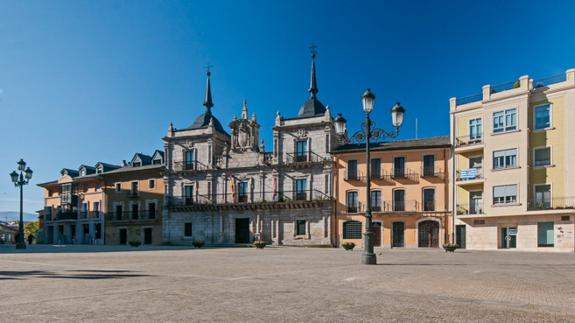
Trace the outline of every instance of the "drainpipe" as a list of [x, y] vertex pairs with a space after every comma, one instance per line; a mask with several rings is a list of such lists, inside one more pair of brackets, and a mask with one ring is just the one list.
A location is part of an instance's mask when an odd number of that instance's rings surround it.
[[452, 206], [451, 204], [452, 210], [452, 226], [451, 243], [454, 244], [456, 240], [455, 237], [456, 233], [455, 230], [456, 208], [456, 187], [455, 182], [456, 166], [455, 145], [456, 139], [455, 140], [456, 129], [456, 125], [454, 116], [452, 113], [451, 117], [452, 129], [452, 135], [451, 133], [452, 138], [451, 142], [452, 142], [450, 151], [451, 155], [452, 163], [452, 172], [450, 178], [452, 179], [450, 184], [452, 187]]

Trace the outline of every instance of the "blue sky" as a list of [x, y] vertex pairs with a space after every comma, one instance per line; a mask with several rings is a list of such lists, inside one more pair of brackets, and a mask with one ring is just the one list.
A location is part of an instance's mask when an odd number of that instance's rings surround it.
[[138, 151], [147, 153], [162, 147], [162, 138], [171, 120], [177, 128], [187, 127], [201, 113], [206, 64], [213, 64], [214, 113], [225, 126], [240, 111], [242, 99], [247, 99], [250, 110], [256, 112], [262, 128], [261, 135], [269, 145], [275, 111], [280, 110], [284, 116], [294, 116], [307, 97], [310, 61], [308, 48], [311, 43], [318, 45], [317, 67], [320, 99], [335, 112], [343, 112], [352, 130], [361, 123], [361, 93], [369, 86], [377, 96], [374, 117], [379, 126], [390, 126], [389, 110], [395, 101], [401, 101], [408, 111], [401, 138], [414, 138], [415, 118], [419, 119], [419, 136], [448, 135], [448, 98], [480, 92], [482, 85], [506, 82], [525, 74], [538, 78], [559, 73], [575, 65], [575, 37], [572, 32], [573, 1], [168, 1], [3, 0], [0, 7], [0, 175], [0, 211], [17, 210], [17, 194], [8, 177], [19, 158], [24, 158], [35, 171], [32, 184], [25, 190], [26, 210], [32, 212], [42, 207], [41, 190], [34, 184], [56, 179], [62, 167], [77, 168], [81, 163], [94, 164], [99, 161], [119, 163]]

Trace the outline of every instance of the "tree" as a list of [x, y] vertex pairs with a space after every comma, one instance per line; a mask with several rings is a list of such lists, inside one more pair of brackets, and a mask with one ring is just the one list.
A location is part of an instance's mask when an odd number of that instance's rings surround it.
[[34, 237], [33, 242], [34, 243], [37, 241], [39, 228], [39, 221], [33, 221], [35, 222], [30, 222], [26, 224], [24, 229], [25, 233], [25, 237], [27, 237], [30, 235], [32, 235]]

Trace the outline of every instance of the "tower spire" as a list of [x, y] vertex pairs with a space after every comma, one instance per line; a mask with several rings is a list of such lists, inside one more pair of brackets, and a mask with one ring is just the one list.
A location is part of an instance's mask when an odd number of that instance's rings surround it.
[[211, 112], [211, 107], [212, 109], [213, 105], [211, 90], [211, 84], [210, 80], [211, 74], [211, 70], [210, 72], [211, 65], [208, 64], [206, 68], [207, 69], [207, 73], [206, 90], [204, 102], [203, 104], [206, 108], [207, 112]]
[[310, 47], [311, 56], [312, 60], [311, 72], [310, 83], [310, 87], [307, 92], [309, 92], [311, 97], [315, 97], [318, 92], [316, 76], [315, 67], [315, 61], [317, 54], [317, 48], [313, 43]]

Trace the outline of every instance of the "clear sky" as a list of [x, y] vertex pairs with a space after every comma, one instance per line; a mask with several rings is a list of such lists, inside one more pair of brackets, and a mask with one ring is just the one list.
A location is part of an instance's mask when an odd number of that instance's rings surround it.
[[360, 95], [369, 86], [377, 97], [373, 116], [380, 127], [390, 126], [389, 110], [395, 101], [401, 101], [407, 111], [401, 139], [415, 137], [415, 117], [419, 119], [419, 136], [447, 135], [449, 131], [448, 98], [481, 92], [481, 85], [506, 82], [526, 74], [536, 78], [556, 74], [575, 66], [574, 1], [278, 1], [68, 0], [1, 0], [0, 8], [0, 175], [0, 211], [18, 210], [18, 195], [8, 176], [19, 158], [24, 158], [35, 172], [32, 184], [25, 188], [25, 211], [32, 212], [42, 207], [41, 190], [34, 184], [56, 179], [62, 167], [76, 168], [83, 163], [92, 165], [99, 161], [118, 163], [138, 152], [150, 153], [159, 148], [171, 120], [176, 128], [188, 127], [202, 111], [206, 64], [212, 64], [213, 112], [226, 126], [234, 113], [239, 115], [243, 98], [247, 99], [250, 113], [256, 111], [268, 149], [276, 110], [280, 110], [284, 116], [295, 116], [308, 94], [310, 60], [308, 47], [312, 42], [318, 46], [317, 72], [320, 100], [348, 118], [348, 128], [357, 129], [362, 118]]

